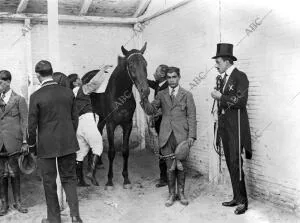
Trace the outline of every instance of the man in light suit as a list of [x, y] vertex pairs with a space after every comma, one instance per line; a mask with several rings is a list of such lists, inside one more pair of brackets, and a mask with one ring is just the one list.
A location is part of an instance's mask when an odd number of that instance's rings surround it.
[[175, 190], [177, 178], [177, 188], [178, 190], [177, 195], [182, 205], [188, 205], [188, 201], [184, 195], [185, 177], [185, 167], [182, 171], [176, 167], [172, 168], [174, 160], [169, 159], [175, 151], [176, 146], [185, 140], [188, 141], [189, 146], [192, 146], [196, 137], [196, 108], [192, 94], [188, 91], [179, 86], [180, 74], [180, 69], [176, 67], [169, 67], [167, 74], [167, 78], [169, 87], [159, 92], [158, 93], [154, 101], [150, 103], [147, 97], [143, 97], [141, 103], [142, 107], [148, 115], [155, 114], [160, 107], [162, 111], [162, 121], [159, 136], [159, 145], [161, 149], [161, 154], [165, 157], [168, 171], [167, 176], [168, 180], [169, 196], [165, 204], [168, 207], [173, 205], [176, 197]]
[[[53, 71], [50, 62], [43, 60], [36, 64], [35, 69], [38, 78], [42, 85], [40, 89], [33, 93], [30, 98], [28, 125], [28, 143], [30, 148], [36, 147], [38, 160], [38, 165], [41, 169], [42, 175], [47, 207], [47, 219], [43, 219], [42, 223], [61, 223], [60, 209], [58, 201], [56, 180], [58, 168], [62, 186], [66, 194], [66, 198], [70, 208], [70, 214], [73, 222], [82, 223], [79, 213], [79, 208], [76, 187], [77, 182], [76, 171], [76, 152], [79, 148], [76, 136], [76, 131], [78, 124], [78, 117], [74, 102], [75, 98], [71, 89], [58, 85], [52, 78]], [[38, 130], [38, 145], [36, 146], [36, 130]]]
[[14, 200], [13, 207], [21, 213], [26, 213], [29, 211], [21, 206], [20, 185], [20, 171], [18, 163], [19, 152], [27, 152], [28, 148], [26, 139], [27, 123], [27, 119], [28, 111], [26, 102], [24, 98], [13, 91], [10, 87], [12, 77], [10, 72], [6, 70], [2, 70], [0, 73], [0, 92], [1, 96], [0, 101], [0, 173], [0, 197], [2, 202], [2, 206], [0, 210], [0, 216], [6, 215], [8, 211], [8, 179], [10, 176]]

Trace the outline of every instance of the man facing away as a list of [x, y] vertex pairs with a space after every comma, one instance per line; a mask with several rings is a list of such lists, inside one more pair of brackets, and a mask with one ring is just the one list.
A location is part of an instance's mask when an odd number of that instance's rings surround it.
[[217, 46], [217, 54], [213, 58], [216, 62], [216, 66], [215, 66], [220, 74], [224, 73], [220, 91], [215, 90], [211, 94], [213, 98], [219, 102], [219, 115], [218, 119], [219, 123], [219, 128], [218, 132], [222, 140], [224, 153], [230, 176], [233, 190], [233, 199], [228, 202], [223, 202], [222, 205], [231, 207], [236, 206], [235, 214], [244, 214], [248, 207], [248, 202], [244, 177], [243, 166], [243, 160], [241, 156], [242, 148], [245, 148], [246, 158], [250, 160], [252, 156], [251, 143], [251, 139], [248, 116], [246, 107], [248, 96], [249, 81], [248, 80], [246, 74], [236, 68], [232, 61], [238, 60], [233, 55], [233, 44], [219, 43]]
[[[168, 83], [166, 79], [166, 78], [168, 67], [167, 65], [162, 64], [157, 67], [157, 68], [154, 74], [155, 81], [152, 80], [148, 80], [149, 87], [153, 89], [154, 89], [154, 95], [156, 98], [157, 93], [167, 88], [168, 87]], [[166, 163], [164, 159], [159, 159], [160, 178], [158, 184], [157, 182], [156, 187], [162, 187], [167, 185], [167, 168]], [[162, 118], [161, 111], [160, 109], [157, 114], [153, 115], [155, 129], [158, 135], [159, 135], [160, 126]]]
[[[57, 193], [56, 177], [58, 168], [62, 186], [66, 194], [66, 199], [69, 205], [72, 222], [82, 222], [79, 213], [79, 207], [76, 186], [77, 181], [76, 174], [76, 152], [79, 148], [76, 136], [76, 131], [78, 124], [78, 116], [76, 111], [74, 93], [69, 89], [59, 85], [52, 79], [53, 70], [50, 62], [43, 60], [37, 63], [35, 67], [35, 71], [39, 80], [42, 85], [39, 89], [30, 96], [29, 114], [28, 121], [28, 141], [29, 147], [36, 149], [38, 160], [38, 165], [41, 171], [45, 193], [47, 208], [47, 219], [43, 219], [42, 223], [61, 223], [60, 210]], [[36, 130], [38, 138], [38, 144], [36, 147]]]
[[169, 87], [159, 92], [158, 93], [154, 101], [150, 103], [147, 97], [142, 97], [141, 105], [146, 113], [149, 115], [155, 114], [160, 107], [162, 111], [162, 121], [159, 134], [159, 145], [161, 149], [161, 154], [165, 157], [167, 166], [167, 175], [169, 192], [169, 196], [165, 204], [168, 207], [174, 204], [176, 198], [176, 194], [175, 190], [176, 186], [176, 179], [177, 181], [177, 196], [181, 204], [188, 205], [188, 201], [185, 196], [184, 192], [185, 182], [185, 164], [183, 161], [183, 169], [179, 169], [176, 164], [175, 168], [172, 167], [175, 160], [169, 159], [175, 151], [178, 144], [186, 140], [190, 146], [192, 146], [196, 137], [196, 108], [192, 94], [188, 91], [179, 86], [180, 74], [180, 69], [176, 67], [168, 67], [167, 78]]
[[111, 67], [111, 65], [105, 65], [90, 81], [90, 82], [83, 85], [81, 80], [77, 74], [70, 74], [68, 77], [71, 89], [73, 90], [75, 97], [75, 104], [79, 117], [79, 123], [78, 128], [76, 133], [79, 146], [80, 150], [76, 153], [76, 169], [78, 181], [77, 185], [82, 187], [89, 186], [84, 180], [83, 171], [83, 161], [85, 157], [88, 153], [91, 147], [93, 153], [91, 165], [90, 170], [87, 174], [87, 176], [95, 186], [99, 186], [95, 176], [96, 172], [96, 165], [103, 150], [103, 144], [102, 137], [100, 133], [97, 128], [97, 126], [93, 112], [90, 96], [91, 93], [98, 89], [105, 79], [105, 71]]
[[0, 169], [0, 197], [2, 202], [2, 206], [0, 210], [0, 216], [5, 216], [8, 212], [8, 180], [10, 177], [14, 201], [13, 208], [22, 213], [26, 213], [29, 211], [21, 206], [20, 183], [20, 171], [18, 163], [19, 152], [28, 152], [28, 147], [26, 139], [28, 108], [24, 98], [13, 91], [10, 87], [12, 77], [10, 72], [6, 70], [2, 70], [0, 73], [0, 92], [1, 96], [0, 101]]

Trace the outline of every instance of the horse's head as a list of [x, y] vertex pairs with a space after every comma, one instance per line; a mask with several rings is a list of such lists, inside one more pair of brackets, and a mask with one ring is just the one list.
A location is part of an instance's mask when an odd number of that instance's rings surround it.
[[144, 57], [143, 56], [144, 51], [145, 53], [147, 43], [145, 43], [141, 50], [137, 50], [135, 49], [128, 51], [122, 45], [121, 49], [123, 54], [124, 54], [126, 61], [126, 65], [129, 77], [133, 83], [137, 88], [141, 97], [144, 96], [148, 96], [150, 92], [147, 79], [147, 63]]

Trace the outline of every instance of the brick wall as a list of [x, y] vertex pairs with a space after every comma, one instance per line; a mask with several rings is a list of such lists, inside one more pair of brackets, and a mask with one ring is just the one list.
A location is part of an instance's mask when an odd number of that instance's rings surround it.
[[[254, 154], [251, 161], [247, 160], [245, 164], [246, 177], [248, 192], [252, 197], [268, 201], [285, 209], [300, 213], [300, 169], [298, 140], [300, 131], [299, 122], [299, 113], [300, 88], [298, 83], [300, 79], [297, 67], [300, 61], [300, 46], [299, 17], [297, 11], [290, 5], [280, 2], [270, 4], [260, 1], [243, 2], [235, 1], [221, 1], [221, 41], [234, 43], [234, 53], [238, 59], [237, 66], [248, 75], [250, 82], [248, 106]], [[150, 21], [143, 34], [143, 38], [148, 42], [148, 49], [146, 56], [149, 63], [149, 73], [152, 74], [157, 65], [163, 63], [180, 67], [182, 75], [181, 84], [184, 88], [189, 89], [190, 84], [199, 72], [204, 72], [215, 64], [210, 58], [216, 53], [216, 43], [220, 42], [219, 21], [219, 1], [208, 1], [196, 0], [187, 5]], [[207, 176], [218, 166], [212, 166], [210, 162], [212, 155], [212, 120], [209, 113], [211, 108], [212, 102], [210, 95], [217, 72], [213, 69], [192, 91], [197, 107], [198, 139], [190, 154], [190, 166], [200, 171]], [[157, 6], [156, 10], [164, 9], [164, 5], [155, 0], [152, 3]], [[224, 172], [224, 176], [228, 178], [228, 174]], [[256, 26], [252, 24], [256, 21]]]

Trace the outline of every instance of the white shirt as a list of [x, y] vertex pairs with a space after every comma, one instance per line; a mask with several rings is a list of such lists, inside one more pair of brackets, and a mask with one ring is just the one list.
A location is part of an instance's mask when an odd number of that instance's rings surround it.
[[[175, 98], [177, 94], [179, 89], [179, 85], [177, 85], [174, 89], [175, 90], [174, 95]], [[172, 93], [173, 88], [169, 86], [169, 94], [171, 97], [171, 91]]]
[[41, 86], [42, 85], [46, 82], [51, 81], [53, 81], [53, 78], [50, 77], [46, 79], [41, 82]]
[[223, 93], [225, 88], [225, 87], [232, 72], [236, 67], [235, 65], [232, 65], [228, 68], [227, 69], [224, 73], [223, 78], [224, 78], [226, 72], [227, 76], [226, 81], [223, 87]]
[[76, 97], [80, 87], [76, 86], [78, 87], [74, 87], [73, 90], [73, 92], [75, 96]]
[[[10, 88], [9, 91], [6, 92], [4, 97], [3, 98], [4, 103], [5, 101], [5, 104], [7, 104], [9, 100], [12, 93], [12, 91]], [[2, 98], [2, 95], [1, 96]]]

